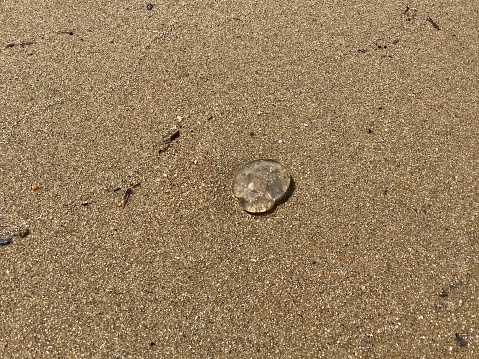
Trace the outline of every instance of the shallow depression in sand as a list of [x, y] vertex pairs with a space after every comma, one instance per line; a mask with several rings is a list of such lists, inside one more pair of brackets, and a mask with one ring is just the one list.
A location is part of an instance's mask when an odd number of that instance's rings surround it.
[[241, 207], [248, 212], [255, 213], [261, 213], [272, 209], [275, 205], [287, 192], [291, 182], [290, 175], [283, 165], [273, 160], [267, 159], [260, 159], [248, 163], [241, 168], [235, 175], [233, 183], [233, 190], [234, 196], [238, 198], [239, 203]]

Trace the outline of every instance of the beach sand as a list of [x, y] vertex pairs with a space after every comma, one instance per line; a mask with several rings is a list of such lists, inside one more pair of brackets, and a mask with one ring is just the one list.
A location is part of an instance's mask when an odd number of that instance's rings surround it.
[[[0, 357], [5, 358], [308, 358], [475, 358], [479, 357], [479, 28], [479, 16], [475, 2], [426, 1], [409, 3], [308, 1], [213, 1], [155, 2], [149, 11], [146, 2], [63, 1], [41, 2], [3, 0], [0, 4], [0, 236], [12, 238], [12, 244], [0, 246]], [[245, 162], [267, 157], [281, 162], [291, 173], [296, 186], [291, 197], [266, 216], [254, 216], [243, 211], [231, 193], [234, 174]]]

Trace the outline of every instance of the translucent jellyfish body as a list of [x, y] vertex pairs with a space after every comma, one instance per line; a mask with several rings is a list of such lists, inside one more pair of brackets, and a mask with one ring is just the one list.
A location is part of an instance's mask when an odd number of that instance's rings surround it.
[[252, 213], [260, 213], [265, 212], [273, 208], [278, 201], [285, 196], [291, 183], [291, 179], [290, 175], [283, 165], [273, 160], [265, 159], [260, 159], [248, 163], [241, 168], [235, 175], [233, 183], [233, 192], [235, 197], [237, 197], [240, 205], [245, 211]]

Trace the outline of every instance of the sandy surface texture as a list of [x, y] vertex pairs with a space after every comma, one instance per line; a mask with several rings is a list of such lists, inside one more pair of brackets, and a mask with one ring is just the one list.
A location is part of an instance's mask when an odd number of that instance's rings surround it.
[[[399, 2], [367, 1], [165, 1], [148, 3], [136, 1], [0, 1], [0, 237], [12, 239], [10, 244], [0, 242], [0, 358], [410, 358], [479, 357], [479, 9], [476, 1], [428, 1]], [[267, 157], [281, 162], [292, 175], [296, 187], [289, 199], [264, 216], [246, 214], [231, 193], [234, 174], [245, 162]]]

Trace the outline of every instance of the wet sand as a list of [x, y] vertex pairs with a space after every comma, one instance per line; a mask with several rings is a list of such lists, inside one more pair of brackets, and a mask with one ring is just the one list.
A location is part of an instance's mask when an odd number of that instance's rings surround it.
[[[402, 4], [292, 1], [160, 2], [148, 10], [145, 2], [64, 2], [49, 4], [7, 1], [0, 2], [0, 153], [0, 237], [10, 237], [13, 243], [0, 246], [0, 357], [5, 358], [200, 358], [204, 357], [345, 358], [406, 358], [477, 357], [479, 349], [479, 226], [478, 11], [473, 2], [454, 4], [446, 1]], [[259, 158], [272, 158], [284, 164], [294, 177], [295, 192], [271, 214], [256, 217], [243, 211], [231, 193], [234, 172], [246, 162]]]

